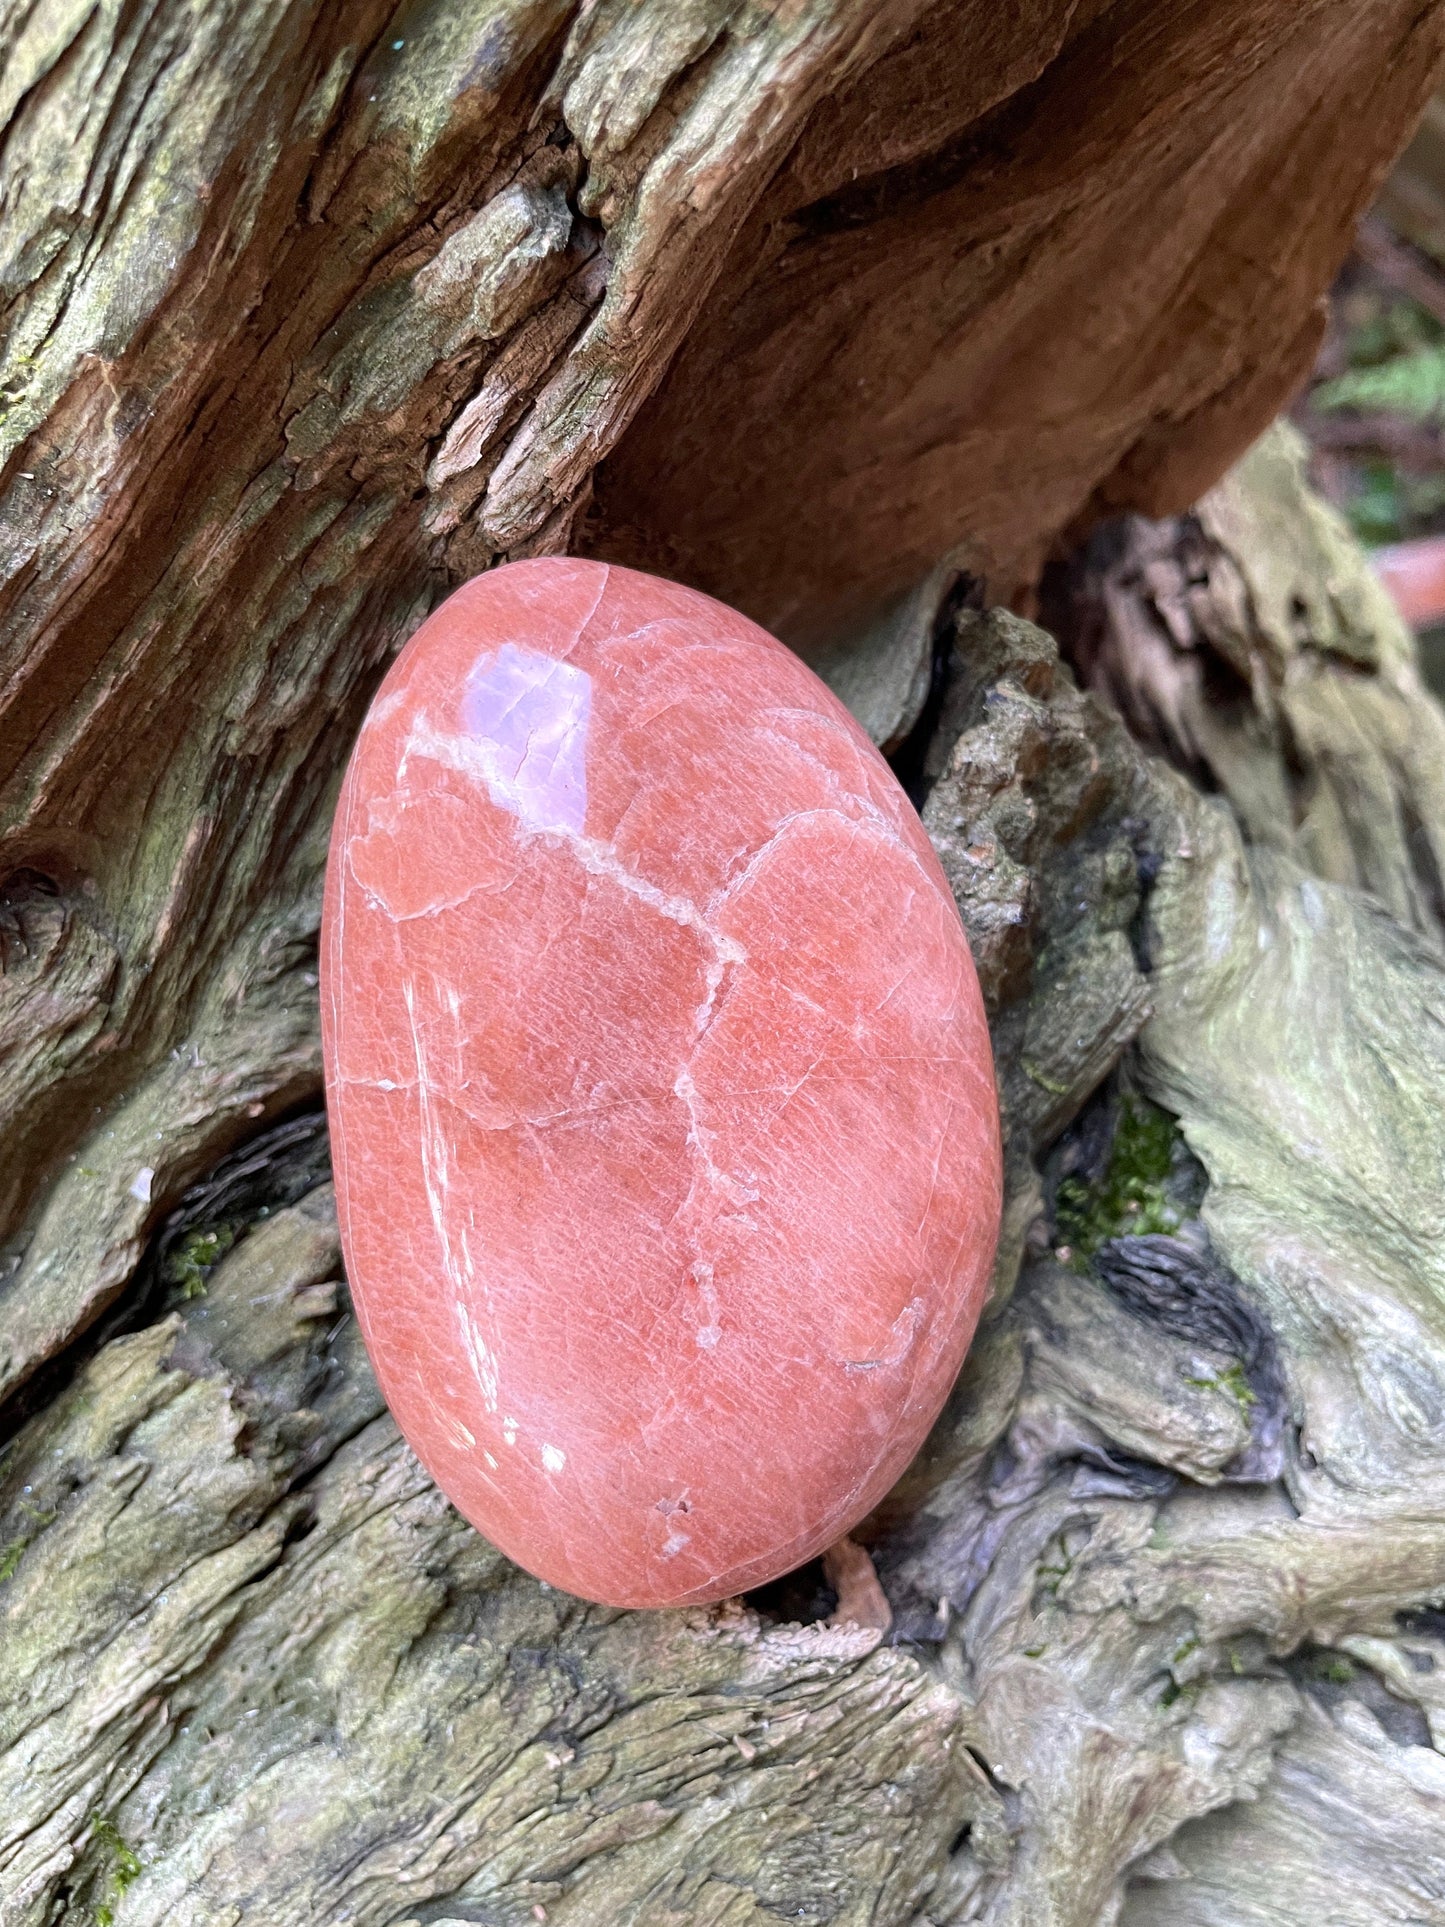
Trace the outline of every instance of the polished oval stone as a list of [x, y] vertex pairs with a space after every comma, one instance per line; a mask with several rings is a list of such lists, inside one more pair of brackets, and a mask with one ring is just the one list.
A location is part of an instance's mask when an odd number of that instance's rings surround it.
[[422, 626], [389, 673], [362, 728], [338, 808], [327, 886], [321, 1000], [336, 1175], [349, 1281], [378, 1379], [408, 1442], [462, 1514], [521, 1566], [572, 1593], [627, 1607], [714, 1600], [768, 1580], [819, 1553], [877, 1503], [916, 1451], [957, 1373], [987, 1285], [1001, 1211], [998, 1124], [989, 1040], [971, 958], [948, 887], [914, 810], [865, 734], [802, 662], [742, 616], [685, 587], [589, 561], [547, 558], [504, 566], [465, 585]]

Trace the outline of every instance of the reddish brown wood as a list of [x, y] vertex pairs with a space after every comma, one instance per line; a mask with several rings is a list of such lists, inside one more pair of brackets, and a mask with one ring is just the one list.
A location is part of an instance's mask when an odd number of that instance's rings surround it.
[[1441, 13], [1401, 1], [1365, 8], [1353, 0], [1206, 0], [1182, 8], [1145, 0], [991, 8], [952, 0], [931, 7], [903, 45], [818, 108], [721, 268], [716, 289], [659, 391], [599, 473], [590, 551], [683, 575], [806, 648], [904, 585], [961, 538], [999, 597], [1030, 581], [1061, 528], [1100, 509], [1181, 510], [1261, 432], [1309, 370], [1322, 324], [1319, 299], [1348, 248], [1354, 224], [1425, 101], [1442, 46]]

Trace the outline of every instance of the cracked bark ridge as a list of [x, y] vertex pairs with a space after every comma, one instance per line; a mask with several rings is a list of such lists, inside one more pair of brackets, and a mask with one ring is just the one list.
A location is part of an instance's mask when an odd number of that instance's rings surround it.
[[1005, 1207], [995, 1291], [1008, 1292], [1041, 1199], [1035, 1155], [1055, 1139], [1113, 1067], [1150, 1014], [1150, 985], [1139, 942], [1140, 904], [1159, 860], [1147, 839], [1149, 777], [1117, 718], [1077, 689], [1046, 634], [1004, 611], [964, 608], [953, 615], [946, 694], [923, 767], [929, 789], [922, 816], [961, 909], [991, 1020], [1005, 1143]]
[[1303, 442], [1290, 424], [1281, 421], [1188, 515], [1156, 522], [1130, 516], [1101, 527], [1070, 565], [1053, 571], [1045, 584], [1045, 612], [1086, 682], [1117, 705], [1137, 735], [1188, 774], [1228, 797], [1252, 845], [1288, 852], [1324, 878], [1370, 889], [1399, 920], [1438, 946], [1445, 943], [1445, 726], [1422, 686], [1411, 635], [1378, 580], [1359, 569], [1357, 547], [1337, 514], [1305, 485]]
[[1114, 508], [1157, 515], [1187, 508], [1264, 429], [1309, 372], [1324, 321], [1320, 300], [1395, 152], [1394, 128], [1420, 113], [1442, 50], [1440, 9], [1412, 3], [1362, 8], [1348, 0], [1212, 0], [1180, 10], [1144, 0], [1033, 0], [1010, 8], [947, 0], [894, 11], [890, 42], [811, 105], [717, 261], [712, 289], [655, 392], [597, 475], [588, 551], [687, 578], [811, 654], [909, 588], [961, 539], [1000, 602], [1032, 579], [1060, 530]]

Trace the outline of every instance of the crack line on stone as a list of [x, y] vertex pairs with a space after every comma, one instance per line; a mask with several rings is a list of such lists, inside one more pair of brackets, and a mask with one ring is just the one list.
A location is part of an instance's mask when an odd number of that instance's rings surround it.
[[[508, 797], [498, 804], [516, 816], [524, 832], [554, 836], [567, 845], [588, 874], [604, 878], [681, 927], [692, 929], [710, 945], [715, 955], [706, 969], [706, 992], [694, 1016], [694, 1027], [700, 1036], [708, 1023], [727, 964], [747, 962], [745, 946], [716, 929], [708, 914], [688, 897], [670, 894], [624, 865], [613, 843], [590, 837], [568, 824], [530, 824]], [[482, 781], [497, 802], [495, 773], [481, 747], [467, 738], [436, 731], [423, 714], [413, 727], [405, 753], [428, 757]]]
[[498, 1408], [498, 1386], [494, 1360], [469, 1314], [467, 1287], [471, 1277], [471, 1262], [459, 1267], [451, 1236], [447, 1208], [451, 1177], [446, 1135], [436, 1115], [432, 1085], [417, 1009], [414, 981], [408, 976], [401, 982], [417, 1067], [416, 1087], [420, 1119], [420, 1164], [431, 1219], [438, 1242], [444, 1274], [451, 1285], [463, 1342], [485, 1408], [494, 1416]]
[[753, 878], [761, 865], [795, 824], [815, 818], [834, 817], [851, 829], [864, 826], [837, 804], [823, 804], [791, 812], [778, 823], [767, 837], [748, 858], [743, 868], [708, 898], [706, 909], [710, 916], [728, 904], [738, 890]]
[[[553, 837], [568, 847], [587, 875], [605, 879], [672, 922], [697, 934], [712, 952], [704, 967], [704, 993], [693, 1014], [694, 1045], [675, 1076], [671, 1092], [684, 1108], [693, 1167], [688, 1191], [672, 1218], [686, 1222], [693, 1260], [688, 1273], [696, 1279], [700, 1265], [712, 1276], [712, 1265], [701, 1244], [705, 1226], [689, 1222], [707, 1193], [741, 1213], [758, 1200], [758, 1191], [720, 1167], [713, 1152], [715, 1134], [703, 1121], [703, 1099], [694, 1075], [700, 1053], [726, 1002], [725, 982], [730, 968], [750, 961], [746, 946], [718, 928], [715, 920], [799, 823], [835, 816], [852, 835], [876, 835], [917, 862], [917, 854], [870, 798], [853, 795], [858, 814], [836, 802], [789, 813], [748, 858], [742, 869], [700, 907], [691, 897], [671, 893], [627, 867], [613, 843], [585, 835], [571, 808], [551, 808], [545, 791], [521, 782], [537, 731], [527, 730], [514, 776], [497, 764], [497, 743], [437, 730], [423, 711], [412, 724], [401, 760], [402, 770], [411, 755], [428, 758], [483, 783], [495, 804], [515, 817], [520, 834]], [[436, 1131], [410, 982], [405, 989], [418, 1063], [423, 1122], [423, 1174], [446, 1271], [460, 1299], [461, 1285], [444, 1220], [449, 1176], [444, 1145]], [[590, 708], [579, 693], [562, 692], [581, 741], [583, 755]], [[829, 1056], [826, 1047], [791, 1088], [780, 1091], [786, 1107]], [[793, 738], [786, 737], [788, 748], [824, 768], [835, 791], [839, 776]], [[499, 715], [503, 723], [542, 684], [533, 681]], [[489, 1378], [474, 1356], [470, 1329], [463, 1332], [484, 1399]], [[715, 1310], [709, 1305], [705, 1330], [714, 1345], [719, 1332]], [[555, 820], [540, 820], [539, 807]], [[554, 749], [552, 769], [562, 752]]]

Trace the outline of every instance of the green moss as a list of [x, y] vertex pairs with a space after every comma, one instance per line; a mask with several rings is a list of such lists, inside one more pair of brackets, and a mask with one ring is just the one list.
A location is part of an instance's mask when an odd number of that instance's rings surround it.
[[174, 1295], [186, 1301], [203, 1294], [211, 1271], [236, 1242], [240, 1227], [236, 1221], [226, 1220], [213, 1225], [195, 1228], [180, 1239], [167, 1255], [162, 1266], [162, 1278]]
[[1247, 1415], [1256, 1402], [1256, 1395], [1248, 1383], [1242, 1364], [1236, 1362], [1225, 1371], [1216, 1375], [1200, 1377], [1186, 1377], [1185, 1382], [1197, 1387], [1222, 1391], [1235, 1400], [1243, 1413]]
[[1242, 1363], [1236, 1361], [1227, 1371], [1220, 1375], [1218, 1382], [1236, 1401], [1245, 1414], [1256, 1404], [1257, 1398], [1247, 1379]]
[[1165, 1186], [1173, 1168], [1179, 1136], [1174, 1118], [1136, 1095], [1126, 1094], [1121, 1102], [1109, 1164], [1101, 1181], [1092, 1186], [1071, 1175], [1059, 1183], [1054, 1206], [1059, 1245], [1069, 1247], [1075, 1267], [1081, 1267], [1108, 1239], [1127, 1234], [1170, 1233], [1178, 1229], [1182, 1214], [1166, 1194]]
[[1040, 1559], [1037, 1569], [1039, 1590], [1051, 1599], [1057, 1600], [1060, 1589], [1074, 1569], [1075, 1557], [1061, 1536], [1056, 1535], [1045, 1549], [1046, 1556]]
[[28, 1533], [23, 1531], [0, 1548], [0, 1583], [12, 1578], [18, 1570], [25, 1552], [32, 1540], [57, 1517], [53, 1510], [45, 1510], [28, 1501], [22, 1501], [16, 1509], [18, 1518], [32, 1528]]
[[1182, 1700], [1192, 1705], [1197, 1699], [1201, 1690], [1200, 1683], [1181, 1684], [1171, 1678], [1162, 1689], [1159, 1702], [1162, 1708], [1171, 1708]]
[[1305, 1671], [1313, 1678], [1336, 1685], [1347, 1685], [1355, 1679], [1358, 1669], [1348, 1656], [1334, 1652], [1320, 1651], [1309, 1655], [1305, 1663]]
[[[91, 1837], [105, 1858], [105, 1878], [107, 1891], [112, 1899], [119, 1899], [142, 1872], [142, 1864], [137, 1854], [108, 1817], [97, 1814], [92, 1816], [90, 1824]], [[114, 1911], [109, 1902], [95, 1906], [94, 1915], [96, 1927], [113, 1927]]]
[[1066, 1096], [1069, 1091], [1069, 1086], [1049, 1076], [1035, 1063], [1025, 1057], [1021, 1060], [1023, 1070], [1035, 1084], [1052, 1096]]

